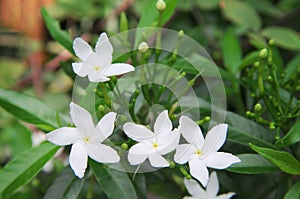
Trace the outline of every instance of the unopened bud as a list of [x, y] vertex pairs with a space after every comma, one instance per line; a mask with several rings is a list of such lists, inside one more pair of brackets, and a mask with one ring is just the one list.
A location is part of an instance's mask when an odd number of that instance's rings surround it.
[[156, 9], [160, 12], [164, 11], [166, 7], [166, 5], [165, 1], [161, 0], [158, 0], [156, 3]]
[[205, 122], [211, 121], [209, 120], [211, 119], [210, 116], [205, 116], [204, 119]]
[[105, 107], [103, 105], [99, 105], [98, 107], [98, 111], [101, 113], [103, 113], [105, 111]]
[[149, 47], [147, 43], [145, 42], [143, 42], [139, 44], [138, 48], [139, 52], [144, 53], [146, 53], [148, 51]]
[[260, 103], [256, 103], [258, 104], [255, 104], [254, 108], [255, 112], [260, 112], [262, 109], [262, 105]]
[[128, 148], [128, 144], [126, 143], [122, 143], [121, 147], [123, 150], [127, 150]]
[[272, 130], [276, 129], [275, 128], [275, 124], [276, 123], [272, 122], [269, 124], [269, 128]]
[[268, 50], [265, 48], [261, 50], [260, 49], [259, 56], [261, 59], [267, 58], [268, 54]]
[[255, 68], [259, 67], [260, 63], [260, 61], [259, 63], [258, 61], [254, 63], [254, 67], [257, 67]]
[[178, 33], [179, 38], [181, 38], [185, 35], [183, 30], [180, 30]]
[[274, 39], [270, 39], [268, 43], [269, 43], [270, 46], [273, 46], [275, 44], [275, 40]]

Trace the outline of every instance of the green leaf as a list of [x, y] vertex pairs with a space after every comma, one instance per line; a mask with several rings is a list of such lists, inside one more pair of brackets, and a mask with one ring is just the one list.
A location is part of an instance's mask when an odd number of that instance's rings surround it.
[[231, 172], [247, 174], [257, 174], [273, 172], [280, 171], [278, 167], [271, 163], [261, 156], [256, 154], [239, 154], [241, 155], [236, 155], [240, 158], [241, 162], [239, 163], [234, 164], [225, 170], [227, 170]]
[[61, 29], [58, 22], [53, 18], [49, 15], [45, 8], [42, 8], [41, 11], [42, 16], [46, 26], [49, 31], [51, 36], [71, 53], [74, 55], [75, 55], [72, 45], [72, 40], [67, 32], [66, 32], [62, 30]]
[[287, 64], [287, 65], [285, 69], [285, 76], [283, 82], [282, 80], [282, 84], [285, 84], [286, 83], [297, 74], [297, 71], [300, 67], [300, 55], [296, 56]]
[[7, 138], [7, 143], [9, 146], [13, 157], [30, 148], [31, 148], [32, 144], [32, 142], [31, 138], [32, 134], [30, 130], [20, 123], [16, 121], [14, 121], [12, 125], [10, 125], [2, 131], [3, 135]]
[[259, 12], [264, 15], [267, 15], [275, 18], [279, 18], [283, 17], [285, 13], [281, 10], [280, 11], [279, 7], [273, 4], [269, 1], [253, 0], [247, 0], [248, 3], [252, 6]]
[[134, 180], [133, 179], [133, 184], [138, 195], [138, 198], [141, 199], [146, 199], [147, 197], [147, 196], [146, 179], [144, 174], [140, 173], [138, 173], [137, 175], [136, 173]]
[[300, 181], [299, 181], [295, 184], [294, 184], [292, 188], [285, 194], [284, 199], [296, 199], [300, 198]]
[[90, 159], [89, 164], [94, 173], [95, 177], [102, 189], [105, 193], [109, 199], [137, 199], [137, 195], [135, 191], [134, 187], [127, 174], [127, 173], [113, 169], [107, 166], [96, 162]]
[[228, 140], [239, 143], [244, 145], [248, 145], [250, 142], [259, 145], [268, 147], [273, 148], [272, 144], [274, 140], [274, 136], [272, 132], [268, 129], [266, 129], [251, 120], [245, 118], [241, 116], [234, 113], [228, 111], [227, 113], [226, 111], [226, 124], [227, 122], [229, 126], [228, 133]]
[[292, 127], [286, 135], [282, 138], [278, 140], [275, 144], [278, 147], [283, 147], [288, 146], [300, 141], [300, 120], [298, 120]]
[[291, 29], [283, 27], [278, 27], [274, 26], [272, 27], [268, 27], [263, 30], [262, 33], [263, 36], [268, 38], [270, 39], [274, 39], [275, 41], [275, 45], [277, 45], [283, 48], [285, 48], [291, 50], [300, 50], [300, 34], [297, 32]]
[[15, 158], [7, 164], [4, 168], [0, 170], [0, 196], [4, 197], [10, 194], [19, 187], [28, 183], [33, 179], [56, 152], [60, 148], [48, 142], [46, 142], [36, 147], [32, 148], [22, 153]]
[[258, 59], [259, 53], [259, 51], [253, 51], [251, 52], [244, 57], [239, 66], [239, 70], [241, 70], [248, 66], [250, 66], [255, 63]]
[[26, 122], [37, 125], [46, 130], [52, 130], [59, 127], [57, 123], [57, 116], [59, 116], [61, 121], [65, 124], [65, 116], [56, 112], [40, 101], [34, 98], [18, 92], [13, 91], [0, 88], [0, 104], [4, 109], [18, 118]]
[[221, 40], [221, 47], [224, 63], [227, 70], [236, 76], [238, 76], [237, 75], [239, 71], [239, 66], [241, 62], [242, 56], [241, 48], [238, 40], [232, 29], [228, 29], [225, 33], [225, 34]]
[[284, 172], [294, 175], [300, 175], [300, 163], [297, 159], [287, 152], [283, 151], [275, 150], [269, 148], [265, 148], [257, 146], [251, 143], [250, 142], [250, 147], [255, 151], [277, 166]]
[[224, 13], [225, 17], [232, 22], [240, 26], [244, 27], [248, 29], [257, 30], [261, 27], [261, 20], [255, 9], [250, 5], [247, 2], [234, 0], [224, 0], [224, 5], [222, 6]]
[[[139, 30], [139, 28], [156, 27], [157, 25], [159, 14], [160, 13], [156, 10], [156, 6], [155, 5], [157, 1], [148, 1], [148, 5], [144, 7], [144, 10], [139, 21], [139, 23], [137, 27], [138, 28], [136, 34], [135, 46], [136, 46], [141, 42], [143, 30]], [[170, 18], [173, 14], [175, 10], [177, 3], [178, 0], [165, 0], [166, 6], [166, 7], [163, 13], [162, 20], [162, 25], [164, 25]]]
[[196, 0], [196, 4], [202, 9], [206, 10], [210, 10], [218, 8], [218, 7], [220, 0], [212, 0], [206, 1], [200, 0]]
[[44, 197], [44, 199], [51, 199], [70, 198], [68, 199], [78, 198], [78, 196], [83, 186], [85, 179], [86, 178], [81, 179], [77, 178], [74, 174], [74, 173], [70, 167], [66, 167], [54, 181], [47, 191]]

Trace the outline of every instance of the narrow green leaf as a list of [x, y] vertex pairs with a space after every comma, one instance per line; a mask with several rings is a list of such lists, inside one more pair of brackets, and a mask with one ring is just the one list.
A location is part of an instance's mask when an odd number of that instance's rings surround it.
[[230, 167], [225, 170], [227, 170], [231, 172], [247, 174], [257, 174], [273, 172], [280, 171], [280, 169], [273, 164], [271, 163], [261, 156], [256, 154], [239, 154], [241, 155], [237, 155], [241, 160], [241, 162], [239, 163], [234, 164]]
[[279, 18], [283, 17], [285, 13], [281, 10], [278, 8], [280, 7], [273, 4], [269, 1], [253, 0], [247, 0], [248, 3], [259, 12], [264, 15], [267, 15], [275, 18]]
[[228, 29], [225, 33], [225, 34], [221, 40], [221, 47], [224, 63], [227, 70], [236, 76], [238, 75], [239, 70], [239, 66], [241, 62], [242, 56], [241, 48], [238, 40], [232, 29]]
[[275, 41], [275, 45], [291, 50], [300, 50], [300, 34], [297, 32], [291, 29], [283, 27], [279, 27], [273, 26], [272, 27], [268, 27], [263, 30], [262, 35], [270, 39], [274, 39]]
[[284, 151], [274, 150], [273, 149], [260, 147], [250, 143], [251, 144], [249, 144], [251, 148], [262, 156], [264, 157], [277, 166], [284, 172], [294, 175], [300, 175], [300, 163], [297, 159], [287, 152]]
[[96, 162], [90, 159], [89, 164], [94, 173], [99, 184], [109, 199], [137, 199], [137, 195], [135, 191], [134, 187], [127, 174], [127, 173], [113, 169], [107, 166]]
[[[143, 13], [142, 14], [137, 28], [138, 28], [136, 33], [135, 46], [136, 46], [141, 42], [142, 42], [141, 38], [143, 31], [143, 29], [139, 30], [139, 28], [156, 27], [159, 15], [159, 13], [156, 9], [156, 7], [155, 5], [157, 1], [147, 1], [149, 2], [147, 6], [143, 7], [145, 8]], [[173, 14], [175, 10], [177, 3], [178, 0], [165, 0], [166, 6], [166, 8], [163, 13], [162, 20], [162, 25], [164, 25], [170, 18]]]
[[[34, 98], [18, 92], [13, 91], [0, 88], [0, 104], [4, 109], [18, 118], [26, 122], [37, 125], [46, 130], [52, 130], [59, 127], [56, 120], [57, 112], [53, 110], [46, 105], [40, 101]], [[66, 124], [65, 119], [65, 115], [59, 114], [61, 121], [63, 121], [63, 124]]]
[[296, 56], [287, 64], [287, 65], [285, 69], [285, 76], [283, 82], [282, 80], [282, 84], [285, 84], [286, 83], [297, 74], [297, 71], [300, 67], [300, 55]]
[[296, 199], [300, 198], [300, 181], [299, 181], [295, 184], [294, 184], [292, 188], [285, 194], [284, 199]]
[[31, 148], [32, 144], [32, 142], [31, 138], [32, 134], [30, 130], [23, 125], [17, 121], [14, 121], [12, 125], [10, 125], [7, 127], [2, 131], [3, 135], [7, 138], [7, 144], [9, 145], [11, 153], [12, 153], [12, 157], [14, 157], [19, 154], [28, 149]]
[[146, 179], [144, 174], [140, 173], [138, 173], [137, 175], [136, 173], [134, 180], [133, 179], [133, 184], [135, 188], [139, 199], [146, 199], [147, 197], [147, 196]]
[[10, 194], [19, 187], [26, 184], [31, 181], [32, 178], [34, 178], [48, 161], [55, 154], [59, 147], [52, 144], [48, 142], [46, 142], [38, 146], [30, 149], [22, 153], [15, 158], [7, 164], [4, 168], [0, 170], [0, 196], [4, 197]]
[[263, 127], [256, 123], [252, 121], [234, 113], [228, 111], [227, 113], [226, 111], [226, 124], [227, 122], [229, 126], [228, 133], [228, 139], [234, 142], [236, 142], [244, 145], [248, 145], [250, 142], [259, 145], [271, 148], [273, 148], [273, 145], [271, 144], [274, 140], [274, 134], [268, 129], [263, 128]]
[[239, 70], [241, 70], [248, 66], [249, 66], [253, 64], [257, 61], [259, 55], [259, 51], [253, 51], [251, 52], [244, 57], [239, 66]]
[[54, 199], [68, 198], [72, 199], [73, 198], [77, 198], [83, 186], [83, 184], [85, 180], [85, 178], [81, 179], [77, 178], [74, 174], [74, 173], [69, 166], [67, 167], [66, 167], [54, 181], [47, 191], [44, 197], [44, 199]]
[[196, 3], [201, 9], [206, 10], [210, 10], [218, 8], [218, 7], [220, 0], [212, 0], [206, 1], [200, 0], [196, 0]]
[[225, 0], [223, 6], [222, 6], [224, 13], [225, 17], [232, 22], [240, 26], [250, 29], [254, 30], [258, 30], [261, 26], [261, 20], [255, 9], [250, 5], [247, 2], [235, 0]]
[[74, 55], [75, 55], [72, 45], [72, 40], [67, 32], [66, 32], [62, 30], [61, 29], [58, 22], [53, 18], [49, 15], [45, 8], [42, 8], [41, 11], [42, 16], [46, 26], [49, 31], [51, 36], [71, 53]]
[[283, 147], [288, 146], [300, 141], [300, 120], [298, 120], [292, 127], [288, 133], [282, 138], [275, 143], [277, 147]]

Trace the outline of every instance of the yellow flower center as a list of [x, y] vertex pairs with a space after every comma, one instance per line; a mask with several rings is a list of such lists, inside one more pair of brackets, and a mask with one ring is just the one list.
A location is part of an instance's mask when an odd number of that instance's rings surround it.
[[95, 67], [94, 65], [94, 70], [96, 71], [100, 70], [100, 67], [96, 65]]
[[201, 150], [197, 149], [195, 153], [196, 155], [200, 156], [202, 154]]
[[90, 140], [90, 138], [88, 137], [86, 137], [82, 140], [85, 142], [89, 142]]
[[157, 149], [159, 145], [157, 144], [159, 143], [156, 142], [152, 143], [152, 147], [155, 149]]

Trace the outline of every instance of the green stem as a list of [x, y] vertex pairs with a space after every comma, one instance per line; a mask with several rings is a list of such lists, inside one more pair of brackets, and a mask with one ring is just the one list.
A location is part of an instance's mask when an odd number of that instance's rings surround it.
[[102, 91], [104, 98], [105, 103], [110, 107], [111, 107], [111, 100], [108, 95], [106, 88], [105, 83], [100, 82], [99, 85]]
[[92, 199], [93, 197], [93, 187], [95, 182], [94, 175], [92, 175], [90, 179], [88, 188], [86, 198], [88, 199]]

